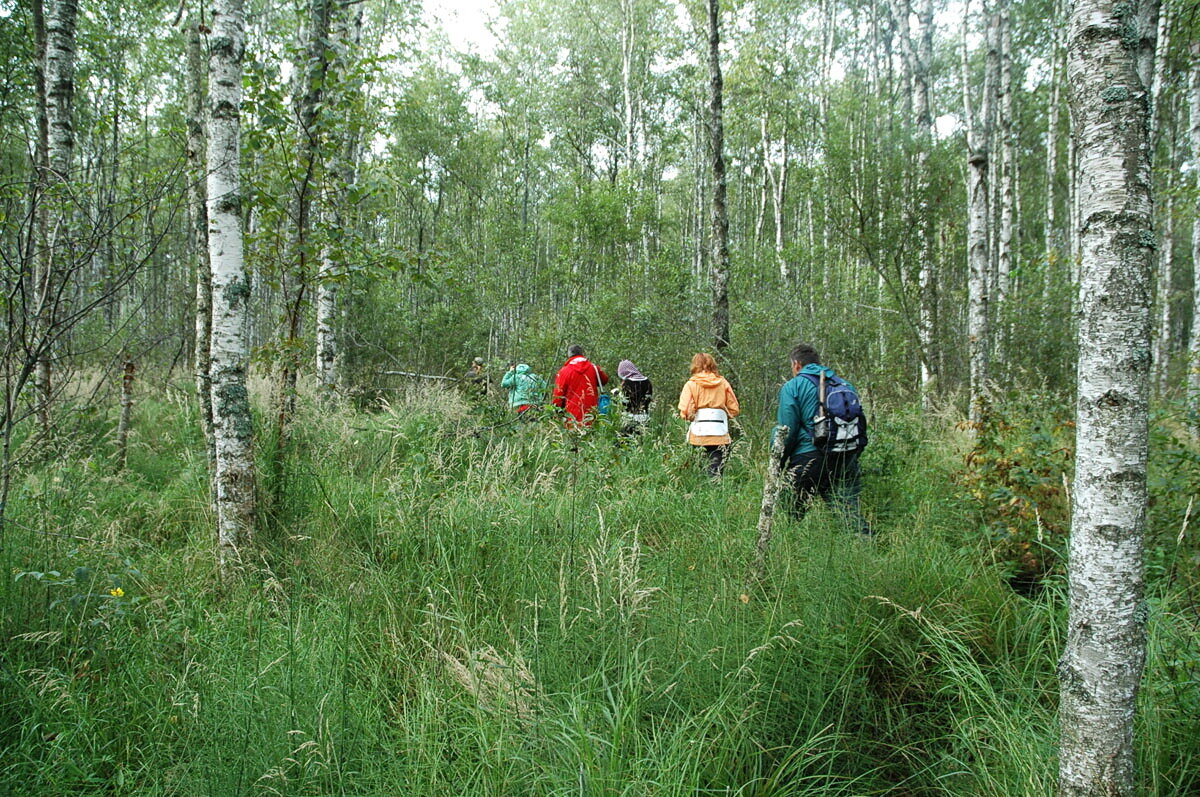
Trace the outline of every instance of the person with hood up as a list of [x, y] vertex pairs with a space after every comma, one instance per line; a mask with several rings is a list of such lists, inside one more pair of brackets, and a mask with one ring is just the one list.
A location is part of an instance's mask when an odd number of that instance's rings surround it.
[[727, 380], [720, 375], [715, 359], [710, 354], [701, 352], [694, 355], [691, 362], [691, 376], [684, 386], [678, 402], [680, 417], [689, 422], [688, 441], [691, 445], [705, 448], [709, 458], [708, 473], [714, 479], [719, 479], [723, 471], [727, 448], [731, 442], [728, 421], [739, 414], [740, 408], [736, 395]]
[[624, 404], [622, 435], [636, 435], [642, 433], [649, 420], [649, 414], [653, 391], [652, 382], [637, 367], [632, 361], [625, 359], [618, 364], [617, 374], [621, 381], [619, 389]]
[[608, 382], [609, 376], [585, 356], [583, 347], [578, 344], [572, 344], [568, 350], [568, 359], [556, 376], [551, 405], [565, 410], [568, 416], [566, 423], [567, 428], [585, 428], [591, 425], [593, 419], [598, 413], [599, 397], [602, 386]]
[[546, 384], [544, 379], [533, 372], [532, 368], [526, 363], [511, 364], [501, 381], [501, 386], [509, 391], [508, 400], [510, 408], [514, 409], [519, 417], [526, 419], [534, 417], [529, 411], [534, 409], [543, 401]]

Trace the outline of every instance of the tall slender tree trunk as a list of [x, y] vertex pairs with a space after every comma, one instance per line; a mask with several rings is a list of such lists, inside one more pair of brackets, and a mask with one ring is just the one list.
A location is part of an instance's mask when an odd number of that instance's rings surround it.
[[1143, 544], [1145, 524], [1151, 317], [1151, 279], [1154, 245], [1149, 146], [1150, 85], [1157, 6], [1154, 0], [1075, 0], [1070, 23], [1068, 74], [1078, 152], [1077, 189], [1081, 214], [1080, 318], [1075, 476], [1068, 577], [1070, 591], [1067, 638], [1060, 664], [1060, 796], [1135, 795], [1133, 734], [1136, 697], [1146, 654], [1146, 607], [1143, 601]]
[[[1063, 27], [1057, 26], [1052, 46], [1051, 63], [1050, 90], [1047, 112], [1045, 207], [1045, 218], [1043, 230], [1043, 244], [1046, 260], [1043, 276], [1043, 298], [1048, 300], [1052, 279], [1052, 272], [1057, 264], [1060, 243], [1057, 227], [1057, 196], [1058, 150], [1062, 76], [1061, 61], [1063, 49], [1062, 45]], [[1062, 17], [1061, 3], [1056, 3], [1055, 19]]]
[[[1158, 391], [1166, 390], [1171, 349], [1171, 335], [1173, 279], [1174, 221], [1174, 190], [1178, 145], [1176, 137], [1171, 135], [1167, 144], [1167, 161], [1164, 168], [1158, 170], [1164, 177], [1164, 200], [1160, 215], [1162, 231], [1158, 248], [1157, 290], [1158, 324], [1152, 375], [1152, 383]], [[1170, 47], [1170, 5], [1164, 3], [1159, 17], [1156, 41], [1153, 76], [1151, 88], [1151, 123], [1149, 135], [1149, 147], [1152, 155], [1158, 152], [1163, 130], [1173, 116], [1168, 97], [1165, 78]]]
[[991, 339], [990, 325], [991, 265], [989, 254], [989, 194], [988, 190], [989, 142], [994, 110], [998, 64], [998, 15], [985, 5], [983, 13], [987, 16], [987, 59], [980, 112], [977, 118], [972, 109], [970, 73], [966, 49], [966, 28], [969, 17], [969, 6], [964, 8], [963, 72], [964, 76], [964, 111], [968, 121], [967, 140], [968, 157], [967, 182], [967, 199], [968, 313], [967, 324], [970, 377], [970, 416], [972, 421], [979, 421], [981, 404], [988, 376]]
[[212, 288], [207, 235], [206, 184], [205, 89], [206, 68], [203, 60], [201, 29], [204, 21], [194, 16], [186, 24], [187, 94], [186, 100], [187, 116], [186, 120], [187, 142], [189, 242], [194, 260], [195, 286], [194, 328], [195, 332], [194, 367], [196, 386], [208, 456], [210, 475], [215, 472], [216, 459], [211, 388], [211, 356]]
[[[339, 272], [328, 236], [323, 245], [319, 277], [317, 282], [316, 333], [317, 379], [322, 392], [328, 399], [341, 389], [337, 321], [337, 293]], [[362, 7], [345, 8], [337, 4], [331, 22], [331, 36], [334, 52], [331, 68], [333, 75], [332, 85], [342, 106], [354, 107], [361, 88], [359, 81], [353, 77], [361, 37]], [[360, 127], [351, 114], [342, 131], [343, 138], [330, 165], [331, 184], [328, 191], [328, 214], [335, 230], [341, 230], [349, 221], [343, 209], [348, 189], [356, 182]], [[527, 172], [522, 182], [528, 183]]]
[[707, 0], [708, 24], [708, 59], [710, 86], [709, 129], [713, 186], [711, 211], [712, 251], [710, 267], [712, 299], [712, 332], [713, 346], [717, 353], [723, 353], [729, 344], [730, 327], [728, 290], [729, 274], [728, 221], [726, 205], [726, 176], [724, 155], [723, 100], [722, 96], [723, 84], [719, 55], [720, 35], [720, 15], [719, 0]]
[[238, 562], [238, 548], [252, 540], [256, 512], [252, 422], [247, 385], [248, 352], [246, 329], [252, 290], [244, 267], [240, 162], [240, 113], [244, 32], [243, 0], [216, 0], [212, 7], [213, 22], [209, 45], [209, 116], [207, 162], [208, 235], [212, 280], [211, 382], [216, 450], [217, 526], [218, 557], [224, 571]]
[[73, 122], [77, 7], [77, 0], [51, 0], [44, 7], [44, 42], [41, 70], [45, 90], [41, 112], [45, 120], [44, 158], [39, 183], [43, 191], [39, 228], [42, 237], [35, 269], [35, 324], [38, 355], [34, 381], [39, 395], [38, 411], [43, 431], [48, 432], [51, 424], [50, 409], [54, 392], [52, 376], [58, 314], [66, 290], [65, 279], [69, 269], [70, 247], [65, 245], [68, 238], [72, 214], [68, 206], [68, 192], [75, 142]]
[[[1012, 33], [1011, 7], [1006, 1], [1001, 11], [1000, 92], [1002, 99], [998, 111], [1002, 169], [1000, 173], [999, 199], [1000, 203], [998, 240], [997, 311], [1005, 313], [1005, 304], [1011, 289], [1013, 250], [1015, 197], [1014, 186], [1016, 170], [1014, 132], [1015, 103], [1013, 81]], [[1000, 328], [1000, 344], [997, 348], [999, 359], [1004, 360], [1003, 341], [1005, 337], [1002, 324], [997, 324]]]
[[[1200, 213], [1194, 213], [1192, 224], [1193, 304], [1193, 312], [1189, 346], [1187, 393], [1194, 435], [1200, 436]], [[1200, 42], [1193, 42], [1190, 47], [1190, 75], [1188, 94], [1190, 141], [1193, 160], [1200, 159]], [[1200, 185], [1200, 175], [1194, 175], [1193, 179]]]

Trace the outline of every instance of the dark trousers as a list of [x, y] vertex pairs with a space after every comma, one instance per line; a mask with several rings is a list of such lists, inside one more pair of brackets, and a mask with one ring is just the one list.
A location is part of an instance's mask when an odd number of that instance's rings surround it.
[[825, 454], [816, 451], [793, 456], [788, 470], [794, 493], [789, 509], [791, 516], [798, 521], [803, 518], [813, 497], [818, 496], [834, 509], [850, 529], [864, 535], [871, 535], [872, 530], [860, 513], [861, 474], [858, 461], [859, 452]]
[[716, 479], [721, 477], [725, 462], [727, 446], [721, 445], [705, 445], [704, 447], [708, 454], [708, 473], [710, 477]]

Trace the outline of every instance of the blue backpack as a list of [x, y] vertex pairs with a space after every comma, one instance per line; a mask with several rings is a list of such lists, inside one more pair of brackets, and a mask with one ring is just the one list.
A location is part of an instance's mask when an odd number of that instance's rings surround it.
[[818, 388], [818, 408], [813, 420], [813, 446], [825, 453], [843, 453], [861, 451], [868, 443], [866, 418], [859, 396], [850, 384], [838, 377], [827, 377], [822, 374], [802, 374]]

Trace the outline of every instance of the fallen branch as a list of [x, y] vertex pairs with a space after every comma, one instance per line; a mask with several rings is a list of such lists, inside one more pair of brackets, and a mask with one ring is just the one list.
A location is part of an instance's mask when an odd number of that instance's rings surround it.
[[436, 375], [432, 375], [405, 371], [381, 371], [380, 375], [399, 376], [405, 376], [429, 379], [450, 381], [454, 382], [461, 381], [459, 378]]
[[769, 455], [768, 466], [764, 484], [763, 497], [757, 528], [758, 534], [756, 545], [756, 554], [752, 574], [753, 581], [759, 580], [765, 575], [766, 565], [766, 556], [771, 537], [775, 508], [781, 491], [783, 470], [781, 461], [783, 453], [783, 447], [789, 431], [788, 426], [779, 426], [775, 428]]

